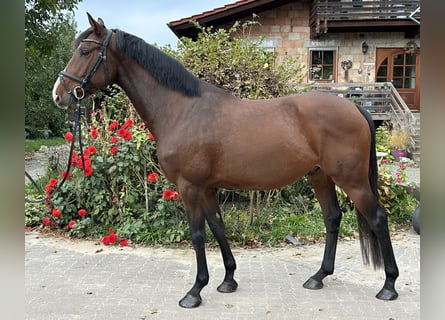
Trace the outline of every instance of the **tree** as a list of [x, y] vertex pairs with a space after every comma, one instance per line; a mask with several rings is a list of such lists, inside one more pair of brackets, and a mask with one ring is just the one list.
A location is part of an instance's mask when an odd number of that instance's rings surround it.
[[[63, 14], [58, 14], [39, 26], [36, 20], [28, 17], [26, 20], [33, 21], [33, 29], [25, 29], [25, 34], [31, 36], [26, 38], [25, 57], [25, 129], [29, 138], [35, 138], [40, 136], [43, 130], [48, 130], [54, 135], [61, 136], [66, 128], [66, 112], [55, 107], [51, 95], [52, 87], [56, 79], [58, 72], [64, 68], [71, 55], [76, 26], [72, 14], [66, 12]], [[42, 30], [48, 30], [47, 35], [42, 35], [43, 39], [38, 39], [37, 34], [46, 33]], [[38, 9], [28, 10], [33, 16]]]
[[59, 32], [65, 25], [67, 13], [73, 13], [73, 11], [81, 0], [25, 0], [25, 48], [33, 48], [45, 54], [49, 54], [59, 41]]

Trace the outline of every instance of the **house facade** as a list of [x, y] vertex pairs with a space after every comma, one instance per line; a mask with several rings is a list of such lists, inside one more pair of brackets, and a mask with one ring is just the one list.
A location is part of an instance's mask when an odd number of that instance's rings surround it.
[[419, 112], [421, 108], [420, 103], [420, 0], [259, 0], [241, 0], [213, 10], [187, 17], [167, 23], [171, 30], [179, 37], [197, 38], [198, 30], [189, 22], [193, 20], [204, 26], [212, 26], [216, 28], [225, 28], [232, 25], [236, 21], [255, 20], [260, 23], [252, 27], [248, 35], [253, 38], [265, 37], [264, 46], [275, 52], [278, 63], [287, 57], [299, 57], [299, 61], [307, 66], [307, 81], [318, 83], [348, 83], [355, 84], [386, 82], [391, 82], [412, 112]]

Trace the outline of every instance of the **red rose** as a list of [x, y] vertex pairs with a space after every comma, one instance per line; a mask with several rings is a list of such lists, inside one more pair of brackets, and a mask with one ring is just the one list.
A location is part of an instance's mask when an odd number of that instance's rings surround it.
[[171, 199], [176, 200], [180, 199], [178, 198], [180, 197], [178, 192], [174, 191], [172, 197], [171, 195]]
[[169, 189], [165, 189], [167, 190], [164, 190], [162, 195], [165, 200], [169, 200], [171, 199], [173, 195], [173, 191]]
[[51, 178], [49, 181], [49, 186], [54, 187], [56, 187], [58, 183], [58, 180], [54, 178]]
[[50, 196], [49, 195], [54, 191], [54, 188], [48, 185], [45, 185], [44, 189], [45, 188], [46, 195]]
[[110, 226], [108, 230], [110, 234], [114, 233], [114, 229], [111, 227]]
[[119, 126], [119, 122], [115, 120], [113, 120], [109, 126], [110, 131], [112, 131]]
[[77, 160], [77, 155], [76, 151], [73, 150], [71, 156], [71, 165], [75, 165], [75, 164]]
[[45, 226], [49, 226], [51, 222], [49, 217], [45, 217], [43, 220], [44, 227]]
[[68, 142], [72, 142], [73, 136], [74, 135], [70, 132], [66, 132], [64, 136], [65, 138]]
[[82, 217], [85, 217], [87, 215], [87, 211], [84, 209], [79, 209], [78, 211], [78, 215]]
[[58, 208], [54, 208], [52, 211], [52, 215], [56, 218], [60, 218], [62, 214], [62, 213]]
[[87, 177], [92, 175], [93, 174], [93, 170], [91, 166], [87, 166], [84, 170], [84, 175], [87, 176]]
[[84, 163], [86, 168], [91, 166], [91, 159], [87, 157], [84, 156], [82, 162], [82, 157], [80, 156], [78, 156], [77, 162], [77, 166], [79, 169], [83, 168], [83, 163]]
[[123, 135], [124, 140], [128, 141], [131, 140], [132, 136], [132, 132], [131, 132], [127, 130], [124, 135], [124, 137]]
[[128, 240], [129, 239], [125, 238], [121, 240], [120, 243], [121, 246], [127, 246], [128, 244]]
[[113, 136], [111, 139], [111, 143], [115, 144], [116, 143], [118, 142], [118, 137], [117, 136]]
[[98, 137], [98, 133], [96, 129], [92, 129], [91, 132], [92, 139], [93, 138], [97, 138]]
[[67, 180], [71, 179], [72, 175], [69, 171], [67, 175], [67, 171], [65, 170], [63, 170], [61, 174], [62, 179], [65, 178], [66, 175], [66, 180]]
[[111, 154], [114, 155], [117, 153], [118, 149], [118, 147], [117, 146], [113, 146], [112, 148], [111, 146]]
[[103, 237], [102, 242], [104, 245], [109, 245], [110, 243], [110, 237], [111, 236], [107, 235]]
[[148, 182], [152, 183], [156, 182], [159, 176], [159, 174], [155, 173], [151, 173], [149, 174], [148, 174], [147, 178]]
[[155, 139], [152, 133], [150, 132], [148, 132], [147, 135], [148, 139], [152, 141], [155, 141]]
[[121, 128], [118, 130], [118, 134], [120, 137], [124, 137], [127, 131], [125, 128]]
[[93, 155], [97, 154], [97, 148], [94, 146], [90, 146], [88, 149], [91, 155]]
[[118, 236], [116, 234], [112, 233], [109, 235], [110, 243], [114, 243], [113, 244], [117, 242], [118, 240]]
[[129, 119], [124, 123], [125, 124], [121, 127], [125, 129], [132, 126], [134, 122], [133, 121], [132, 119]]
[[76, 221], [72, 220], [68, 223], [68, 229], [72, 229], [76, 223]]

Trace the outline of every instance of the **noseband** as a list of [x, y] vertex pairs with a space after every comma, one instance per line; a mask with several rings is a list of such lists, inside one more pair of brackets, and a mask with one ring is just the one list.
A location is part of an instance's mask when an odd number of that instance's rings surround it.
[[[108, 76], [106, 58], [106, 50], [108, 46], [111, 36], [112, 32], [110, 29], [106, 29], [107, 33], [104, 41], [102, 42], [92, 39], [85, 39], [80, 42], [92, 42], [97, 44], [101, 46], [101, 50], [97, 58], [95, 63], [92, 68], [83, 79], [64, 71], [59, 72], [59, 78], [66, 91], [71, 94], [79, 101], [85, 97], [84, 86], [88, 83], [99, 67], [103, 60], [104, 64], [105, 83], [109, 82], [108, 81]], [[64, 77], [66, 77], [80, 84], [72, 89], [71, 90], [64, 80]]]

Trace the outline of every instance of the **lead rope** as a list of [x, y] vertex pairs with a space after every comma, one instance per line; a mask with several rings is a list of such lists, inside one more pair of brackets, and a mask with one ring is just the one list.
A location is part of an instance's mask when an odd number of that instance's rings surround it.
[[[83, 170], [85, 170], [85, 162], [83, 154], [83, 149], [81, 135], [81, 107], [80, 100], [84, 97], [84, 93], [83, 88], [77, 86], [74, 90], [73, 94], [77, 100], [76, 107], [76, 119], [74, 128], [73, 133], [73, 138], [71, 142], [66, 172], [61, 181], [50, 195], [47, 196], [42, 199], [31, 199], [25, 198], [25, 203], [45, 203], [49, 202], [55, 205], [59, 206], [65, 204], [69, 204], [74, 202], [74, 200], [70, 202], [65, 203], [61, 203], [55, 204], [51, 199], [54, 195], [60, 191], [68, 176], [71, 169], [72, 155], [74, 150], [75, 140], [76, 133], [78, 133], [79, 145], [81, 154], [82, 164]], [[40, 185], [39, 186], [36, 182], [25, 169], [25, 175], [30, 181], [40, 194], [45, 194]], [[83, 94], [80, 96], [78, 96], [77, 91], [78, 89]]]

